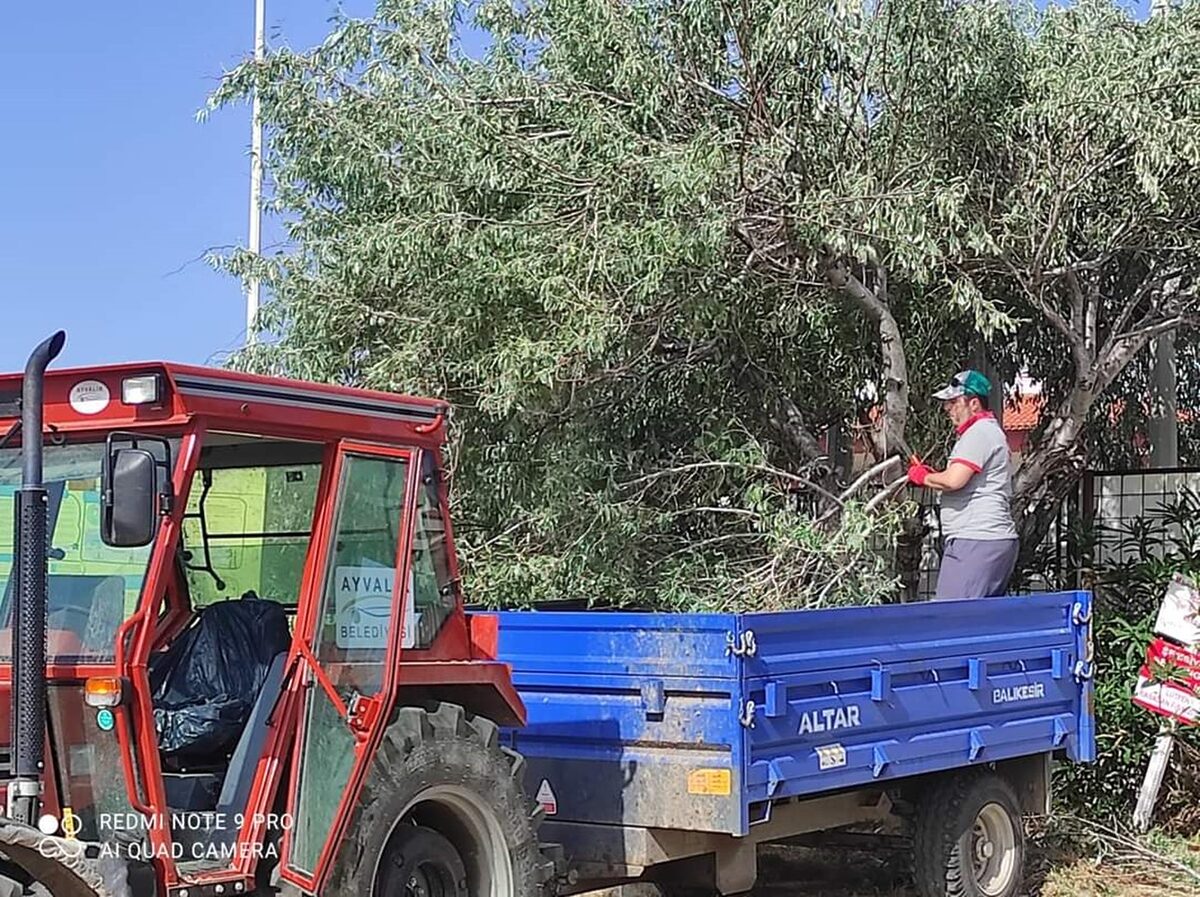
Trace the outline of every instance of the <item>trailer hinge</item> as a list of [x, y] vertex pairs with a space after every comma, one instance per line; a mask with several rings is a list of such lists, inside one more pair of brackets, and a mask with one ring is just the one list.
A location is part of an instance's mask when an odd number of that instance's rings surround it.
[[1083, 660], [1077, 662], [1074, 671], [1074, 675], [1077, 681], [1081, 683], [1091, 679], [1093, 675], [1091, 665]]
[[1085, 625], [1091, 621], [1092, 617], [1092, 612], [1090, 608], [1085, 609], [1081, 601], [1074, 604], [1072, 612], [1072, 618], [1075, 625], [1080, 626]]
[[727, 633], [726, 640], [726, 655], [753, 657], [757, 650], [755, 633], [751, 630], [747, 629], [737, 637], [732, 633]]
[[742, 726], [748, 728], [754, 728], [755, 723], [756, 705], [753, 700], [747, 700], [743, 706], [738, 718]]

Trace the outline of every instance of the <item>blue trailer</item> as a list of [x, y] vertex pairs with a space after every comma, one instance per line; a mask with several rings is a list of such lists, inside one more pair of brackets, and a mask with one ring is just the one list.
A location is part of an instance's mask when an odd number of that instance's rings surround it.
[[1095, 755], [1091, 670], [1091, 595], [1073, 592], [997, 599], [754, 614], [650, 614], [615, 612], [501, 612], [499, 650], [528, 709], [528, 725], [504, 732], [506, 744], [526, 758], [526, 787], [545, 810], [544, 837], [563, 846], [570, 872], [568, 893], [634, 880], [655, 880], [666, 893], [741, 893], [756, 882], [756, 845], [863, 823], [906, 826], [913, 834], [918, 884], [924, 894], [1005, 897], [1018, 892], [1023, 854], [1021, 816], [1048, 810], [1051, 759], [1090, 762]]

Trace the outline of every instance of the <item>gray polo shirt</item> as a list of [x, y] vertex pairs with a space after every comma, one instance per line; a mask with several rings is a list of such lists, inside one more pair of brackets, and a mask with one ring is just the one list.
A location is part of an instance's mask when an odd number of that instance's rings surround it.
[[950, 454], [950, 463], [957, 461], [967, 464], [975, 473], [961, 490], [941, 493], [941, 524], [944, 537], [987, 541], [1016, 539], [1017, 535], [1011, 512], [1012, 491], [1009, 453], [1006, 435], [994, 417], [986, 414], [975, 419], [960, 434]]

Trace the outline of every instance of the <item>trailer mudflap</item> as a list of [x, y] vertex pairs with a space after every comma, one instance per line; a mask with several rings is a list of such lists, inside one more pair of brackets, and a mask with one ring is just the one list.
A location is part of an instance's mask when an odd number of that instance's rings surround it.
[[46, 835], [34, 828], [9, 820], [0, 820], [0, 853], [48, 890], [53, 897], [133, 897], [127, 861], [102, 850], [101, 845]]

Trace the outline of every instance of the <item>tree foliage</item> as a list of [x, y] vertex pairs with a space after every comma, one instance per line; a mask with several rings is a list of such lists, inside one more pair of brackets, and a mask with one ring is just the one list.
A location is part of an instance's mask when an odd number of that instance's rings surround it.
[[[340, 21], [324, 44], [304, 54], [284, 49], [230, 73], [212, 99], [213, 109], [259, 90], [270, 137], [271, 209], [286, 219], [291, 247], [271, 257], [221, 260], [235, 274], [261, 276], [271, 297], [259, 320], [267, 339], [238, 363], [297, 376], [444, 396], [456, 405], [453, 458], [459, 525], [477, 597], [504, 604], [579, 594], [658, 606], [746, 606], [873, 599], [892, 586], [884, 545], [900, 528], [903, 508], [842, 492], [849, 478], [822, 437], [863, 437], [881, 461], [910, 442], [926, 447], [944, 439], [944, 424], [923, 398], [984, 345], [998, 369], [1046, 378], [1054, 402], [1021, 480], [1021, 511], [1049, 509], [1077, 471], [1099, 400], [1157, 332], [1191, 322], [1200, 142], [1200, 17], [1193, 3], [1144, 26], [1095, 1], [1045, 12], [992, 2], [777, 3], [764, 0], [487, 0], [469, 8], [444, 0], [382, 0], [373, 21]], [[465, 54], [458, 37], [467, 18], [492, 39], [483, 59]], [[1031, 539], [1046, 515], [1023, 513]]]

